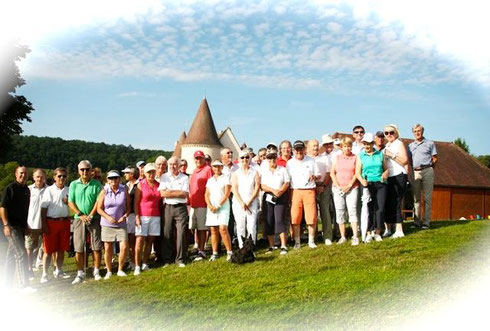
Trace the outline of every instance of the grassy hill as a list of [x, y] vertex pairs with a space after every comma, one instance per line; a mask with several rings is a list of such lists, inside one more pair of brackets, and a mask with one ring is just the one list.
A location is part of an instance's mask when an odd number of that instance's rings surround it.
[[[264, 250], [259, 251], [256, 263], [245, 265], [228, 264], [223, 257], [212, 263], [207, 261], [188, 264], [185, 269], [172, 266], [145, 271], [139, 277], [113, 278], [96, 282], [91, 279], [78, 286], [71, 286], [71, 280], [54, 280], [44, 285], [36, 285], [39, 289], [37, 295], [53, 314], [71, 319], [77, 325], [107, 329], [301, 329], [328, 329], [332, 328], [363, 329], [395, 328], [403, 318], [415, 319], [431, 305], [445, 299], [447, 289], [464, 271], [466, 277], [472, 277], [472, 268], [479, 263], [472, 259], [487, 240], [490, 229], [490, 221], [437, 221], [429, 231], [416, 231], [406, 228], [407, 237], [395, 240], [391, 239], [353, 247], [349, 244], [328, 246], [321, 245], [315, 250], [304, 247], [297, 251], [291, 250], [285, 257], [276, 252], [267, 256]], [[74, 273], [73, 259], [69, 259], [67, 271]]]

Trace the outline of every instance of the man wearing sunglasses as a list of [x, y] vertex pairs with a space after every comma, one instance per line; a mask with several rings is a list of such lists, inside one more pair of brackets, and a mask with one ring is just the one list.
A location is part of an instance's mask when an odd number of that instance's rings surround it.
[[62, 168], [55, 168], [53, 178], [55, 183], [47, 188], [43, 196], [43, 200], [41, 204], [41, 213], [43, 233], [43, 248], [44, 252], [43, 261], [43, 272], [40, 282], [44, 283], [48, 282], [48, 277], [47, 273], [51, 259], [52, 254], [56, 252], [56, 268], [53, 274], [55, 278], [69, 278], [69, 276], [62, 270], [65, 252], [69, 250], [70, 246], [70, 218], [68, 204], [69, 189], [66, 185], [67, 175], [66, 169]]
[[91, 245], [94, 255], [94, 266], [93, 275], [95, 280], [101, 280], [99, 269], [101, 260], [101, 251], [103, 247], [101, 236], [100, 218], [96, 212], [97, 208], [96, 202], [98, 195], [102, 188], [102, 186], [100, 182], [91, 178], [91, 163], [87, 160], [83, 160], [78, 164], [79, 178], [71, 183], [69, 189], [69, 194], [68, 205], [75, 215], [73, 226], [73, 235], [74, 247], [76, 254], [77, 270], [77, 275], [72, 284], [82, 283], [85, 276], [84, 273], [85, 254], [84, 245], [86, 245], [86, 231], [90, 233]]
[[364, 137], [365, 131], [362, 125], [356, 125], [353, 129], [352, 133], [354, 140], [352, 147], [352, 153], [356, 155], [360, 153], [363, 148], [362, 138]]
[[[411, 178], [411, 182], [414, 198], [414, 226], [419, 228], [426, 229], [430, 228], [431, 214], [431, 207], [434, 179], [434, 171], [433, 169], [438, 160], [436, 147], [433, 141], [427, 140], [424, 136], [424, 127], [419, 124], [415, 124], [412, 129], [415, 140], [409, 144], [409, 153], [413, 172]], [[421, 192], [424, 191], [424, 213], [423, 218], [421, 218], [420, 211]]]

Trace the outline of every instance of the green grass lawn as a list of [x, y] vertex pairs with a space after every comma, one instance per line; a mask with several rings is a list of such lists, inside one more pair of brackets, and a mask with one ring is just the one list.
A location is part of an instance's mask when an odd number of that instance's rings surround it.
[[[80, 324], [125, 329], [146, 328], [211, 329], [234, 329], [361, 328], [376, 329], [379, 324], [386, 326], [400, 318], [416, 314], [416, 307], [446, 295], [440, 291], [453, 280], [452, 276], [471, 265], [473, 252], [481, 247], [490, 232], [490, 221], [438, 221], [428, 231], [411, 231], [406, 224], [406, 238], [390, 239], [354, 247], [349, 244], [328, 246], [322, 245], [313, 250], [306, 247], [283, 256], [276, 252], [267, 256], [259, 250], [256, 263], [244, 265], [229, 264], [222, 256], [218, 261], [191, 263], [185, 269], [172, 266], [143, 272], [139, 277], [129, 276], [125, 278], [112, 277], [109, 281], [91, 281], [75, 286], [70, 285], [71, 280], [56, 280], [39, 287], [39, 294], [53, 309]], [[66, 271], [74, 272], [73, 259], [69, 259]]]

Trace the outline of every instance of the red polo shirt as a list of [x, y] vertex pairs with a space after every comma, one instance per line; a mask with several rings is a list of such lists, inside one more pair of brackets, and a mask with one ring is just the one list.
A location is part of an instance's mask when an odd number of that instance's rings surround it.
[[193, 208], [206, 208], [207, 206], [205, 201], [205, 197], [206, 185], [208, 179], [213, 176], [213, 172], [210, 166], [206, 165], [204, 167], [195, 169], [190, 177], [190, 183], [189, 181], [190, 189], [190, 206]]
[[279, 156], [277, 159], [277, 165], [284, 167], [286, 167], [287, 161], [290, 159], [286, 160], [281, 157], [283, 156]]

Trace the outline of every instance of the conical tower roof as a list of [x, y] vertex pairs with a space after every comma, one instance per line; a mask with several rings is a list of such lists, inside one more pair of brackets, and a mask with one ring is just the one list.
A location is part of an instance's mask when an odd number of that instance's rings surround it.
[[173, 156], [180, 158], [181, 158], [181, 146], [185, 140], [187, 136], [186, 135], [185, 131], [183, 131], [178, 140], [176, 143], [172, 157]]
[[201, 145], [218, 146], [222, 146], [218, 138], [215, 126], [209, 108], [206, 98], [203, 98], [195, 118], [183, 145]]

